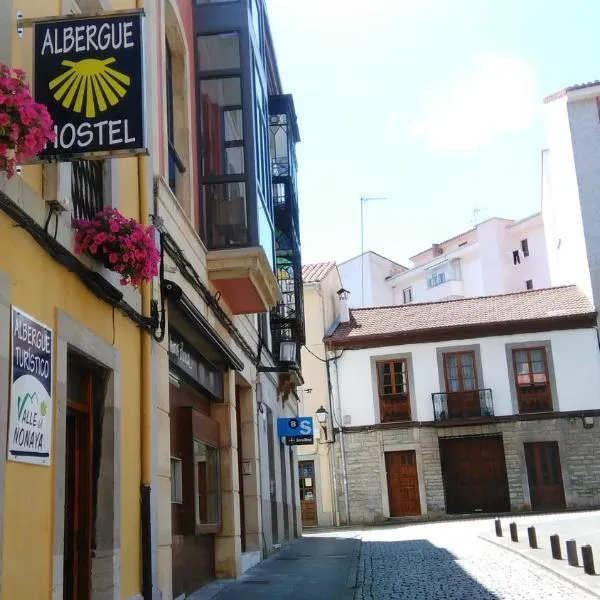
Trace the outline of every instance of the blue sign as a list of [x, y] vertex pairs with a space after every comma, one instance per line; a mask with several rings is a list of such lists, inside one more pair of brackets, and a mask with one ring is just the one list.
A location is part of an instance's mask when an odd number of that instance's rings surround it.
[[290, 418], [278, 418], [277, 425], [278, 436], [285, 438], [288, 445], [314, 444], [313, 429], [313, 421], [312, 417], [294, 417]]

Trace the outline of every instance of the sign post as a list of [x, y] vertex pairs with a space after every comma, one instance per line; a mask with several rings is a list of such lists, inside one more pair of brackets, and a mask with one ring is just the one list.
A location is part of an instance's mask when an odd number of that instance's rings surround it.
[[277, 422], [278, 436], [286, 439], [287, 445], [309, 445], [314, 443], [313, 422], [312, 417], [294, 417], [290, 418], [278, 418]]
[[13, 306], [11, 313], [11, 372], [10, 405], [8, 440], [8, 460], [46, 466], [50, 465], [53, 415], [52, 379], [52, 352], [53, 342], [51, 329]]
[[55, 123], [56, 141], [47, 145], [40, 158], [56, 157], [60, 160], [71, 160], [75, 158], [90, 158], [90, 155], [133, 154], [145, 153], [145, 102], [142, 11], [125, 11], [104, 16], [91, 17], [70, 15], [64, 19], [34, 21], [34, 93], [36, 101], [45, 105]]

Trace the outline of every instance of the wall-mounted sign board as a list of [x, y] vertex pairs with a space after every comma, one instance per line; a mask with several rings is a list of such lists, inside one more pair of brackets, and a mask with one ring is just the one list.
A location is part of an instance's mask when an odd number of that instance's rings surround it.
[[278, 418], [277, 425], [278, 436], [285, 439], [287, 445], [309, 445], [314, 443], [313, 421], [312, 417], [294, 417], [290, 418]]
[[11, 313], [11, 359], [10, 404], [7, 458], [12, 461], [22, 462], [46, 466], [50, 465], [53, 415], [52, 376], [52, 350], [53, 346], [52, 329], [13, 306]]
[[139, 154], [146, 152], [145, 116], [145, 93], [143, 47], [143, 13], [139, 11], [127, 11], [98, 16], [69, 15], [60, 19], [39, 20], [33, 21], [34, 35], [34, 94], [36, 101], [46, 106], [55, 124], [56, 141], [47, 145], [40, 158], [56, 158], [61, 161], [98, 156]]

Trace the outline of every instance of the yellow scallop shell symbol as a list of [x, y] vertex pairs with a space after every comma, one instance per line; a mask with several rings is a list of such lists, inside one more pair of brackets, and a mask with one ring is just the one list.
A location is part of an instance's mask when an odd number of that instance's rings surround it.
[[69, 69], [49, 82], [49, 90], [56, 90], [53, 97], [61, 103], [64, 108], [71, 109], [77, 113], [81, 113], [85, 103], [85, 117], [94, 118], [98, 111], [103, 112], [107, 110], [109, 104], [114, 107], [124, 96], [131, 81], [130, 77], [108, 66], [116, 61], [115, 57], [103, 60], [87, 58], [77, 62], [66, 60], [61, 61]]

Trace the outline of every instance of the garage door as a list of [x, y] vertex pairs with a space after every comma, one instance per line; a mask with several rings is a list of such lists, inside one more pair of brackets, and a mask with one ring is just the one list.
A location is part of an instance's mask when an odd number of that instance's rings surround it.
[[446, 501], [446, 509], [449, 514], [458, 514], [480, 512], [504, 512], [510, 510], [510, 504], [502, 436], [478, 436], [476, 437], [452, 438], [440, 439], [440, 454]]

